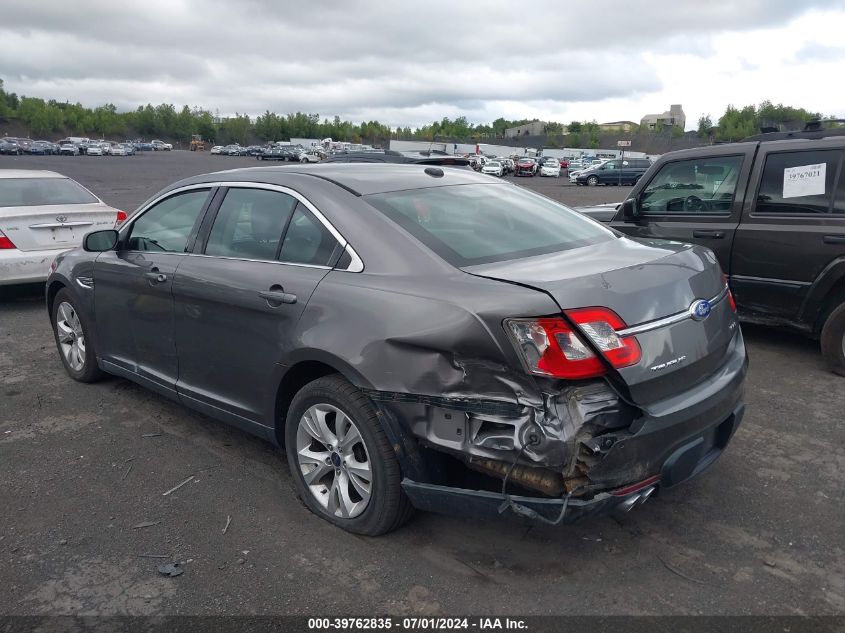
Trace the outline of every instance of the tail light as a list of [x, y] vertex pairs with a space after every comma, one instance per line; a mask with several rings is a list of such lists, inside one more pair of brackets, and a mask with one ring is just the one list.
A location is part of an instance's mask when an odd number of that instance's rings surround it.
[[727, 294], [731, 310], [735, 313], [737, 312], [737, 308], [736, 303], [729, 285], [729, 278], [727, 274], [723, 273], [722, 275], [723, 281], [727, 290]]
[[115, 228], [119, 227], [127, 218], [128, 217], [126, 213], [127, 212], [121, 211], [123, 210], [118, 210], [116, 215]]
[[[514, 340], [523, 362], [530, 373], [558, 378], [581, 379], [599, 376], [605, 373], [605, 366], [581, 337], [562, 317], [535, 319], [511, 319], [506, 321], [506, 327]], [[616, 313], [606, 308], [594, 307], [564, 311], [566, 316], [580, 327], [581, 331], [587, 335], [613, 367], [620, 368], [636, 364], [641, 359], [641, 347], [634, 336], [620, 337], [618, 332], [628, 327]]]
[[7, 249], [15, 249], [16, 247], [13, 242], [0, 231], [0, 250]]

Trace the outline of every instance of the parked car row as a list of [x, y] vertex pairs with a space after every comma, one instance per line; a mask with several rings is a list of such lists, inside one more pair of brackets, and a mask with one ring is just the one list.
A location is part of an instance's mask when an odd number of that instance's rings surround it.
[[323, 150], [316, 148], [305, 148], [300, 145], [283, 145], [277, 144], [242, 146], [238, 144], [231, 144], [226, 146], [218, 145], [213, 146], [210, 151], [211, 154], [226, 156], [252, 156], [259, 160], [273, 160], [306, 163], [316, 163], [327, 158], [328, 154]]
[[172, 151], [173, 145], [159, 140], [154, 140], [149, 142], [140, 140], [118, 142], [101, 139], [96, 140], [80, 137], [67, 137], [56, 142], [13, 137], [5, 137], [0, 140], [0, 155], [79, 155], [102, 156], [108, 155], [121, 156], [130, 156], [139, 151]]

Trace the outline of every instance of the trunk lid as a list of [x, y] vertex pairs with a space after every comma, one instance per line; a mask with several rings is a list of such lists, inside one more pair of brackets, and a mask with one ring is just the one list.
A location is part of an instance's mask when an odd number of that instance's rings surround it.
[[[642, 350], [640, 363], [617, 370], [628, 386], [635, 402], [645, 405], [693, 387], [713, 373], [724, 361], [736, 330], [736, 320], [726, 295], [721, 270], [712, 252], [702, 247], [667, 241], [637, 241], [623, 238], [594, 245], [546, 255], [467, 267], [462, 270], [471, 274], [531, 287], [549, 294], [562, 310], [590, 307], [608, 307], [621, 317], [629, 328], [643, 328], [635, 336]], [[692, 304], [700, 299], [713, 303], [710, 314], [701, 320], [695, 320], [688, 315]], [[514, 315], [527, 317], [548, 315]]]
[[80, 245], [85, 234], [95, 230], [113, 228], [118, 211], [101, 202], [86, 204], [75, 204], [5, 207], [0, 207], [0, 230], [10, 239], [17, 249], [24, 251], [59, 249], [67, 250]]

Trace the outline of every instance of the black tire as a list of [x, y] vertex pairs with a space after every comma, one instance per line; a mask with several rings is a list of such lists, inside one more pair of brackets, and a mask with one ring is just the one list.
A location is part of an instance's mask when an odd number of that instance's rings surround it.
[[[53, 302], [51, 317], [51, 322], [60, 359], [69, 376], [75, 380], [85, 383], [95, 382], [103, 378], [104, 374], [97, 365], [96, 352], [93, 341], [90, 336], [90, 328], [86, 320], [77, 310], [76, 301], [66, 289], [62, 289], [56, 295]], [[85, 341], [85, 352], [83, 364], [80, 369], [74, 369], [68, 362], [63, 351], [59, 338], [58, 325], [58, 314], [60, 306], [65, 303], [70, 305], [78, 316]]]
[[[379, 421], [375, 408], [367, 396], [339, 375], [330, 375], [318, 379], [306, 385], [294, 396], [288, 412], [285, 433], [286, 452], [296, 493], [307, 508], [320, 517], [350, 532], [371, 536], [376, 536], [395, 530], [407, 521], [413, 514], [413, 508], [401, 488], [401, 470], [391, 444]], [[372, 472], [371, 497], [364, 511], [355, 518], [343, 518], [335, 516], [322, 507], [308, 488], [296, 457], [297, 435], [300, 420], [308, 409], [315, 404], [329, 404], [343, 411], [354, 423], [358, 429], [370, 459]]]
[[590, 186], [597, 186], [599, 183], [598, 177], [594, 175], [588, 177], [586, 183]]
[[829, 314], [822, 329], [820, 338], [822, 354], [826, 364], [832, 372], [845, 377], [845, 303], [842, 303]]

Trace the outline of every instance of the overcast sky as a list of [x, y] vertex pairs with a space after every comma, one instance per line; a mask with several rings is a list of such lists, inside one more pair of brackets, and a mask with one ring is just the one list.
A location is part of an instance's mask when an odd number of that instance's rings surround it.
[[0, 75], [9, 91], [96, 106], [110, 101], [122, 109], [163, 102], [203, 107], [222, 114], [302, 111], [414, 127], [444, 117], [466, 116], [471, 122], [488, 122], [500, 117], [551, 120], [639, 120], [645, 113], [666, 111], [671, 103], [682, 103], [691, 129], [701, 114], [711, 113], [715, 121], [729, 103], [739, 106], [769, 100], [845, 117], [845, 2], [829, 0], [684, 0], [599, 2], [486, 0], [340, 0], [281, 2], [269, 0], [145, 0], [141, 2], [42, 0], [26, 2], [5, 1], [0, 4]]

